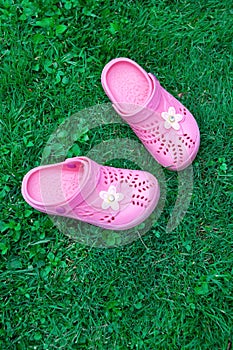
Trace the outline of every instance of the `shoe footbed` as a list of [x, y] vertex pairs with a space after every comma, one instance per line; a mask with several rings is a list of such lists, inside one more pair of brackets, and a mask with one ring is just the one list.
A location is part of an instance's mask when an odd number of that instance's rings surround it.
[[55, 205], [62, 202], [67, 201], [76, 193], [79, 186], [79, 179], [81, 175], [77, 169], [68, 169], [61, 166], [55, 166], [55, 167], [40, 169], [32, 173], [29, 178], [27, 184], [27, 192], [31, 199], [31, 200], [41, 204], [42, 205]]
[[150, 87], [147, 76], [133, 64], [129, 62], [119, 61], [111, 66], [108, 70], [106, 74], [106, 80], [108, 87], [110, 90], [113, 98], [117, 103], [118, 108], [125, 114], [133, 113], [134, 111], [138, 109], [138, 106], [144, 106], [149, 96]]

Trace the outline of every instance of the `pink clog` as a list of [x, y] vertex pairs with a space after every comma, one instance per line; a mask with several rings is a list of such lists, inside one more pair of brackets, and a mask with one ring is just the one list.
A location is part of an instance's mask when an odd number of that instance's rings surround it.
[[112, 60], [104, 67], [101, 78], [102, 85], [107, 95], [112, 102], [116, 111], [130, 126], [154, 158], [162, 165], [172, 170], [182, 170], [192, 163], [198, 151], [200, 142], [200, 135], [198, 126], [192, 114], [176, 99], [163, 88], [156, 77], [150, 73], [149, 74], [135, 62], [127, 58], [118, 58]]
[[76, 157], [68, 159], [64, 162], [51, 165], [41, 166], [33, 169], [26, 174], [23, 180], [22, 187], [22, 194], [27, 203], [39, 211], [54, 215], [64, 216], [76, 219], [98, 226], [108, 229], [121, 230], [125, 230], [133, 227], [141, 223], [152, 213], [156, 206], [159, 199], [160, 192], [158, 183], [155, 177], [146, 171], [120, 169], [107, 166], [100, 165], [86, 157]]

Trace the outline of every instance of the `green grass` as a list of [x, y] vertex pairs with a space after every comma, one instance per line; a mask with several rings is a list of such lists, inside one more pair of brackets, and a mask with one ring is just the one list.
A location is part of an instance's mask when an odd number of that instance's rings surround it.
[[[0, 72], [1, 90], [1, 186], [0, 190], [1, 208], [0, 230], [1, 306], [0, 349], [28, 349], [163, 350], [226, 350], [232, 340], [233, 311], [232, 160], [233, 153], [232, 140], [232, 18], [233, 12], [228, 1], [200, 0], [105, 1], [93, 0], [84, 1], [66, 0], [23, 1], [5, 0], [0, 4], [1, 36]], [[24, 201], [20, 192], [22, 178], [27, 171], [40, 164], [43, 150], [52, 132], [68, 117], [84, 108], [109, 102], [100, 85], [100, 75], [104, 66], [110, 59], [122, 56], [129, 57], [158, 76], [162, 85], [176, 97], [182, 92], [181, 100], [195, 115], [201, 130], [201, 147], [193, 166], [194, 176], [194, 188], [191, 203], [184, 219], [174, 231], [167, 233], [165, 229], [176, 200], [177, 174], [166, 171], [167, 191], [165, 207], [153, 229], [140, 239], [123, 247], [103, 249], [83, 245], [61, 233], [48, 217], [30, 208]], [[101, 139], [114, 138], [114, 132], [103, 130], [97, 135], [91, 132], [77, 144], [83, 153]], [[134, 137], [130, 130], [122, 128], [120, 135]]]

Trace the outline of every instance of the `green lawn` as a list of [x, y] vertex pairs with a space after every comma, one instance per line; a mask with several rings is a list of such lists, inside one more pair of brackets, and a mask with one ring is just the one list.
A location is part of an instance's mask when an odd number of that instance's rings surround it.
[[[0, 0], [1, 35], [0, 40], [1, 124], [1, 188], [0, 293], [1, 307], [0, 350], [58, 349], [119, 350], [133, 349], [138, 350], [230, 350], [230, 344], [233, 340], [233, 276], [232, 169], [233, 146], [232, 141], [233, 111], [232, 84], [232, 43], [233, 11], [230, 7], [230, 1], [153, 0], [149, 1], [49, 0], [29, 1]], [[126, 245], [109, 249], [92, 247], [68, 237], [55, 226], [49, 217], [30, 208], [21, 197], [21, 181], [26, 172], [41, 163], [43, 150], [52, 132], [71, 115], [85, 108], [106, 103], [108, 99], [101, 87], [100, 76], [103, 67], [110, 59], [121, 56], [131, 58], [158, 77], [162, 85], [176, 97], [182, 93], [181, 100], [196, 117], [201, 131], [201, 147], [193, 166], [194, 182], [192, 199], [185, 217], [176, 229], [168, 234], [166, 227], [177, 197], [177, 174], [164, 170], [167, 192], [164, 209], [152, 229], [140, 239]], [[135, 140], [133, 133], [126, 127], [119, 127], [114, 130], [110, 128], [87, 132], [71, 151], [76, 155], [84, 154], [101, 140], [127, 136]]]

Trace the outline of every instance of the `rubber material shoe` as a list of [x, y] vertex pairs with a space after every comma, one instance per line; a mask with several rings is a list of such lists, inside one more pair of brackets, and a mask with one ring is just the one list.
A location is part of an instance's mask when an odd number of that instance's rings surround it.
[[127, 122], [146, 148], [151, 154], [161, 165], [170, 169], [179, 171], [185, 168], [192, 163], [198, 151], [200, 142], [200, 132], [196, 121], [191, 113], [175, 98], [162, 87], [156, 77], [152, 74], [147, 72], [135, 62], [127, 58], [118, 58], [110, 61], [104, 68], [102, 72], [101, 80], [103, 88], [111, 101], [116, 112]]
[[37, 167], [29, 171], [25, 176], [22, 183], [22, 194], [27, 203], [37, 210], [53, 215], [65, 216], [92, 224], [106, 229], [119, 230], [125, 230], [133, 227], [143, 222], [153, 211], [158, 203], [160, 192], [157, 179], [151, 174], [145, 171], [122, 169], [107, 166], [103, 166], [86, 157], [74, 157], [60, 163]]

